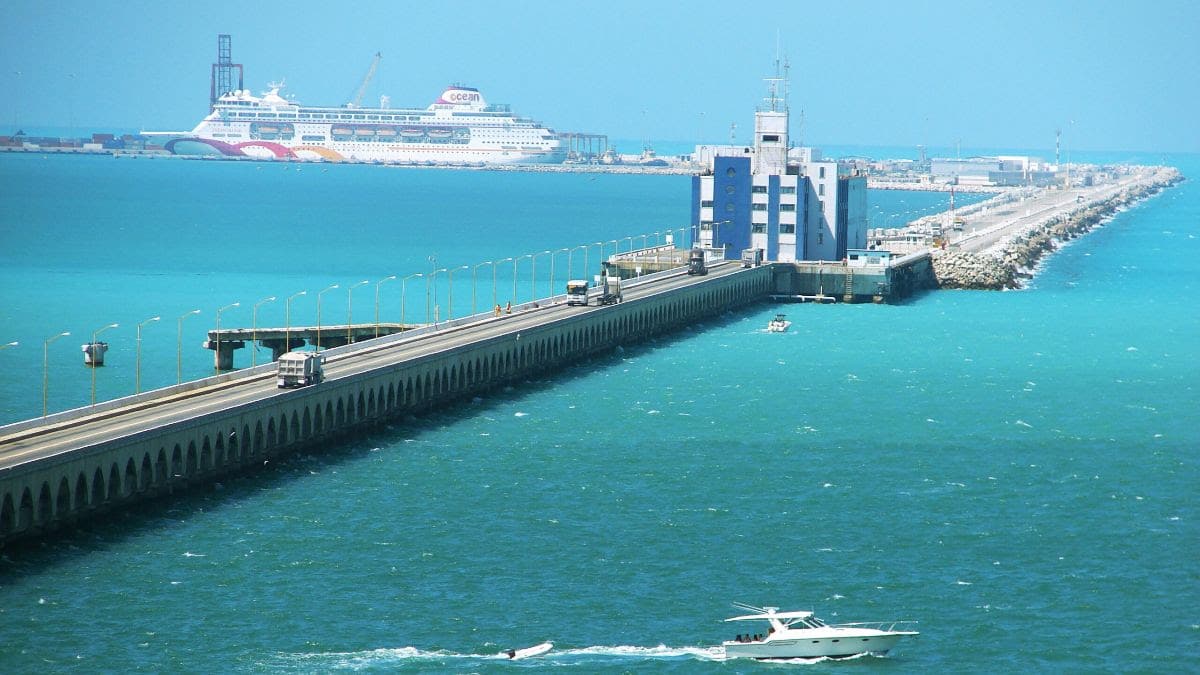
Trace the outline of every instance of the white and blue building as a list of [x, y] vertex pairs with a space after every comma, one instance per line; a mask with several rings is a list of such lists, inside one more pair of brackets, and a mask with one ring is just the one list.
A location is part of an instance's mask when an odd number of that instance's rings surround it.
[[693, 241], [703, 248], [724, 248], [727, 258], [737, 258], [745, 248], [760, 248], [769, 261], [845, 260], [848, 250], [867, 247], [867, 196], [866, 177], [849, 168], [840, 168], [836, 161], [823, 161], [818, 150], [811, 148], [788, 148], [788, 113], [786, 105], [773, 96], [768, 99], [768, 105], [755, 113], [754, 146], [698, 146], [694, 156], [706, 166], [692, 181], [692, 213]]

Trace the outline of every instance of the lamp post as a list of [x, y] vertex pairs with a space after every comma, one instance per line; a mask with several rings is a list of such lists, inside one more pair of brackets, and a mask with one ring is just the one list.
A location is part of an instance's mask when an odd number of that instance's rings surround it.
[[70, 336], [70, 332], [64, 332], [46, 339], [44, 342], [43, 359], [43, 417], [47, 416], [48, 410], [48, 348], [50, 343], [62, 337]]
[[454, 271], [471, 268], [467, 265], [463, 265], [458, 267], [448, 269], [448, 282], [449, 286], [448, 291], [448, 303], [447, 320], [450, 321], [453, 319], [453, 310], [452, 306], [453, 290], [453, 275]]
[[436, 273], [436, 256], [431, 255], [426, 258], [431, 267], [430, 276], [425, 279], [426, 302], [425, 323], [429, 323], [430, 309], [430, 284], [431, 278], [435, 281]]
[[396, 275], [391, 275], [376, 282], [375, 297], [375, 337], [379, 337], [380, 331], [380, 291], [382, 284], [388, 281], [396, 279]]
[[[91, 405], [94, 406], [96, 398], [95, 394], [96, 384], [96, 369], [97, 367], [93, 359], [91, 379]], [[119, 324], [113, 323], [100, 328], [93, 332], [93, 339], [92, 341], [93, 349], [95, 349], [94, 345], [97, 343], [99, 334], [106, 330], [119, 327]]]
[[[597, 245], [599, 249], [599, 258], [602, 265], [604, 258], [604, 241], [596, 242], [593, 245]], [[589, 286], [591, 285], [591, 276], [585, 277], [588, 282]], [[585, 251], [585, 268], [587, 264], [586, 256], [587, 258], [587, 254]]]
[[182, 383], [182, 352], [181, 348], [182, 340], [182, 320], [188, 316], [199, 314], [202, 310], [196, 309], [182, 315], [178, 318], [177, 343], [177, 384]]
[[156, 322], [160, 320], [161, 316], [156, 316], [141, 322], [137, 326], [136, 350], [135, 385], [135, 393], [140, 393], [140, 382], [141, 380], [140, 373], [141, 345], [142, 339], [141, 335], [142, 327], [147, 324], [152, 322]]
[[285, 302], [285, 346], [284, 353], [291, 352], [290, 335], [290, 304], [293, 299], [297, 297], [306, 295], [306, 290], [304, 290], [291, 295]]
[[477, 314], [477, 306], [476, 302], [477, 294], [477, 274], [478, 268], [484, 265], [493, 264], [490, 260], [480, 263], [473, 266], [472, 271], [472, 315]]
[[[555, 289], [554, 285], [555, 277], [555, 260], [557, 253], [564, 252], [568, 252], [569, 257], [571, 248], [563, 248], [555, 250], [551, 254], [550, 276], [549, 287], [549, 297], [552, 298], [555, 296]], [[568, 280], [570, 275], [568, 270]], [[570, 263], [570, 258], [568, 260]]]
[[317, 322], [316, 345], [316, 351], [322, 350], [321, 343], [322, 315], [321, 311], [322, 305], [322, 293], [339, 288], [339, 284], [335, 283], [318, 292], [317, 297]]
[[401, 316], [401, 324], [406, 323], [406, 286], [408, 280], [417, 277], [424, 277], [425, 273], [415, 273], [402, 278], [402, 293]]
[[[437, 303], [437, 291], [436, 287], [437, 275], [442, 272], [447, 272], [447, 268], [439, 268], [432, 271], [427, 282], [427, 311], [432, 312], [433, 318], [433, 324], [436, 326], [440, 317], [440, 312]], [[432, 296], [428, 295], [428, 291], [430, 282], [432, 283]], [[427, 313], [426, 323], [429, 323], [430, 315]]]
[[[220, 374], [220, 318], [223, 311], [240, 306], [240, 301], [221, 308], [216, 311], [216, 344], [214, 370], [215, 374]], [[230, 365], [232, 369], [232, 354]]]
[[363, 280], [349, 287], [348, 288], [347, 321], [347, 344], [352, 343], [352, 291], [356, 288], [368, 284], [370, 280]]
[[517, 282], [519, 265], [519, 261], [525, 258], [532, 258], [534, 254], [526, 254], [514, 257], [513, 262], [513, 286], [512, 297], [514, 302], [518, 301], [517, 294]]
[[590, 245], [585, 244], [569, 249], [568, 256], [568, 280], [570, 280], [573, 274], [573, 252], [581, 248], [584, 250], [584, 275], [586, 278], [587, 262], [587, 251]]
[[546, 250], [544, 251], [531, 254], [531, 266], [532, 270], [531, 283], [531, 301], [536, 301], [536, 258], [538, 255], [551, 254], [551, 251]]
[[493, 277], [493, 305], [498, 307], [497, 280], [497, 268], [498, 264], [503, 262], [512, 261], [512, 257], [492, 261]]
[[252, 347], [251, 351], [252, 357], [252, 367], [256, 365], [257, 339], [257, 314], [259, 306], [268, 302], [272, 302], [276, 300], [276, 296], [271, 296], [258, 301], [253, 305], [252, 320]]

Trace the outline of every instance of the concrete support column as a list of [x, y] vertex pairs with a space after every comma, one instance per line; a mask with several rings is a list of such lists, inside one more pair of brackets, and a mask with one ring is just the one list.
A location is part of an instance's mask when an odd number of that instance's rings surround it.
[[209, 349], [214, 350], [214, 362], [215, 368], [219, 371], [227, 371], [233, 369], [233, 354], [234, 350], [244, 347], [245, 341], [234, 341], [222, 340], [219, 344], [219, 349], [216, 341], [212, 340], [208, 340], [203, 343], [203, 347]]
[[[278, 360], [281, 355], [306, 344], [305, 339], [293, 337], [289, 340], [283, 338], [275, 339], [263, 339], [260, 341], [262, 345], [272, 350], [272, 361]], [[325, 341], [322, 335], [323, 341]]]

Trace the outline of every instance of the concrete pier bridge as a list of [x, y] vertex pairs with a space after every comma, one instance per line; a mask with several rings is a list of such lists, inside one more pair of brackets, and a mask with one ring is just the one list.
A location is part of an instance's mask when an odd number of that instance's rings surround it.
[[297, 389], [277, 389], [271, 363], [87, 407], [0, 427], [0, 544], [31, 537], [150, 498], [170, 494], [229, 474], [262, 466], [266, 459], [329, 441], [400, 416], [440, 406], [534, 374], [572, 364], [593, 354], [692, 325], [698, 320], [766, 299], [773, 291], [787, 292], [790, 265], [745, 268], [733, 261], [713, 264], [706, 276], [689, 276], [677, 268], [626, 281], [623, 302], [606, 306], [567, 306], [564, 295], [514, 307], [512, 315], [479, 314], [328, 349], [325, 382]]
[[363, 324], [278, 328], [237, 328], [208, 331], [203, 347], [214, 351], [214, 365], [218, 371], [227, 371], [233, 369], [233, 352], [246, 346], [247, 341], [253, 349], [255, 342], [272, 350], [271, 361], [277, 360], [283, 353], [309, 345], [326, 349], [336, 347], [418, 328], [424, 324], [371, 323]]

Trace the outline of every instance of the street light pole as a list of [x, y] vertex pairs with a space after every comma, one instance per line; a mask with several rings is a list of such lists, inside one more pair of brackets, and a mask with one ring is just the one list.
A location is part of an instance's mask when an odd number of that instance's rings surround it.
[[485, 265], [492, 264], [490, 260], [480, 263], [473, 266], [472, 271], [472, 316], [477, 314], [477, 306], [476, 302], [477, 296], [477, 272], [479, 267]]
[[156, 322], [160, 320], [160, 315], [141, 322], [137, 326], [136, 349], [135, 393], [140, 393], [140, 383], [141, 379], [140, 372], [141, 346], [142, 339], [141, 334], [142, 327], [148, 323], [152, 322]]
[[430, 255], [426, 258], [430, 265], [431, 270], [428, 277], [425, 277], [425, 292], [426, 296], [425, 319], [425, 323], [429, 324], [430, 308], [430, 285], [431, 277], [435, 282], [436, 278], [436, 256]]
[[93, 338], [92, 343], [93, 355], [91, 379], [91, 405], [94, 406], [96, 398], [95, 394], [96, 384], [96, 365], [94, 352], [96, 348], [95, 346], [98, 340], [98, 335], [108, 329], [120, 327], [118, 323], [113, 323], [98, 329], [93, 332]]
[[[216, 374], [220, 375], [220, 317], [222, 312], [228, 309], [240, 306], [240, 301], [221, 308], [216, 311], [216, 344], [214, 370]], [[230, 366], [232, 370], [232, 354]]]
[[43, 365], [43, 417], [47, 416], [48, 408], [48, 348], [50, 343], [62, 337], [70, 336], [70, 332], [64, 332], [46, 339], [44, 342]]
[[[555, 296], [555, 289], [554, 285], [555, 277], [555, 262], [556, 254], [560, 252], [567, 252], [570, 257], [570, 248], [555, 249], [551, 254], [550, 276], [549, 287], [549, 297], [552, 298]], [[571, 262], [569, 257], [567, 262]], [[570, 275], [568, 270], [568, 280]]]
[[517, 281], [518, 277], [519, 261], [525, 258], [532, 258], [534, 254], [526, 254], [514, 257], [513, 262], [514, 267], [513, 270], [513, 286], [512, 297], [514, 302], [518, 302], [517, 291]]
[[425, 273], [415, 273], [402, 278], [402, 295], [401, 316], [400, 321], [403, 326], [406, 322], [406, 286], [408, 280], [417, 277], [424, 277]]
[[387, 281], [396, 279], [396, 275], [391, 275], [382, 279], [376, 283], [375, 298], [375, 337], [379, 337], [380, 331], [380, 287]]
[[492, 261], [493, 275], [493, 305], [498, 307], [497, 278], [497, 267], [499, 263], [514, 260], [510, 257], [508, 258]]
[[257, 317], [258, 307], [265, 303], [277, 300], [275, 296], [271, 296], [258, 301], [253, 305], [252, 320], [252, 343], [251, 347], [252, 361], [252, 367], [256, 365], [257, 339]]
[[538, 255], [549, 254], [553, 254], [548, 250], [531, 254], [531, 266], [532, 270], [531, 283], [531, 301], [536, 301], [536, 258]]
[[584, 269], [584, 276], [586, 276], [587, 251], [590, 245], [584, 244], [570, 249], [568, 255], [568, 280], [572, 279], [573, 271], [573, 252], [581, 248], [584, 249], [585, 256]]
[[470, 269], [470, 266], [466, 265], [462, 265], [448, 270], [449, 287], [448, 292], [448, 302], [447, 321], [452, 321], [453, 317], [453, 309], [452, 305], [453, 291], [453, 275], [454, 271], [466, 269]]
[[296, 297], [307, 295], [305, 289], [292, 295], [285, 301], [285, 346], [284, 353], [287, 353], [291, 351], [290, 337], [290, 302]]
[[182, 340], [182, 320], [188, 316], [199, 314], [202, 310], [196, 309], [181, 315], [178, 319], [177, 342], [177, 384], [181, 384], [182, 380], [182, 352], [181, 348]]
[[[440, 318], [440, 312], [437, 303], [437, 291], [436, 287], [437, 275], [441, 272], [448, 272], [447, 268], [434, 269], [431, 274], [432, 280], [432, 303], [427, 303], [427, 309], [431, 309], [433, 312], [433, 324], [436, 326]], [[428, 315], [426, 321], [428, 324]]]
[[317, 322], [316, 345], [316, 351], [322, 350], [321, 343], [322, 315], [321, 311], [322, 305], [322, 294], [330, 290], [339, 288], [339, 284], [335, 283], [318, 292], [317, 297]]
[[356, 288], [368, 284], [370, 280], [363, 280], [349, 287], [348, 288], [347, 321], [347, 344], [352, 343], [352, 291]]

